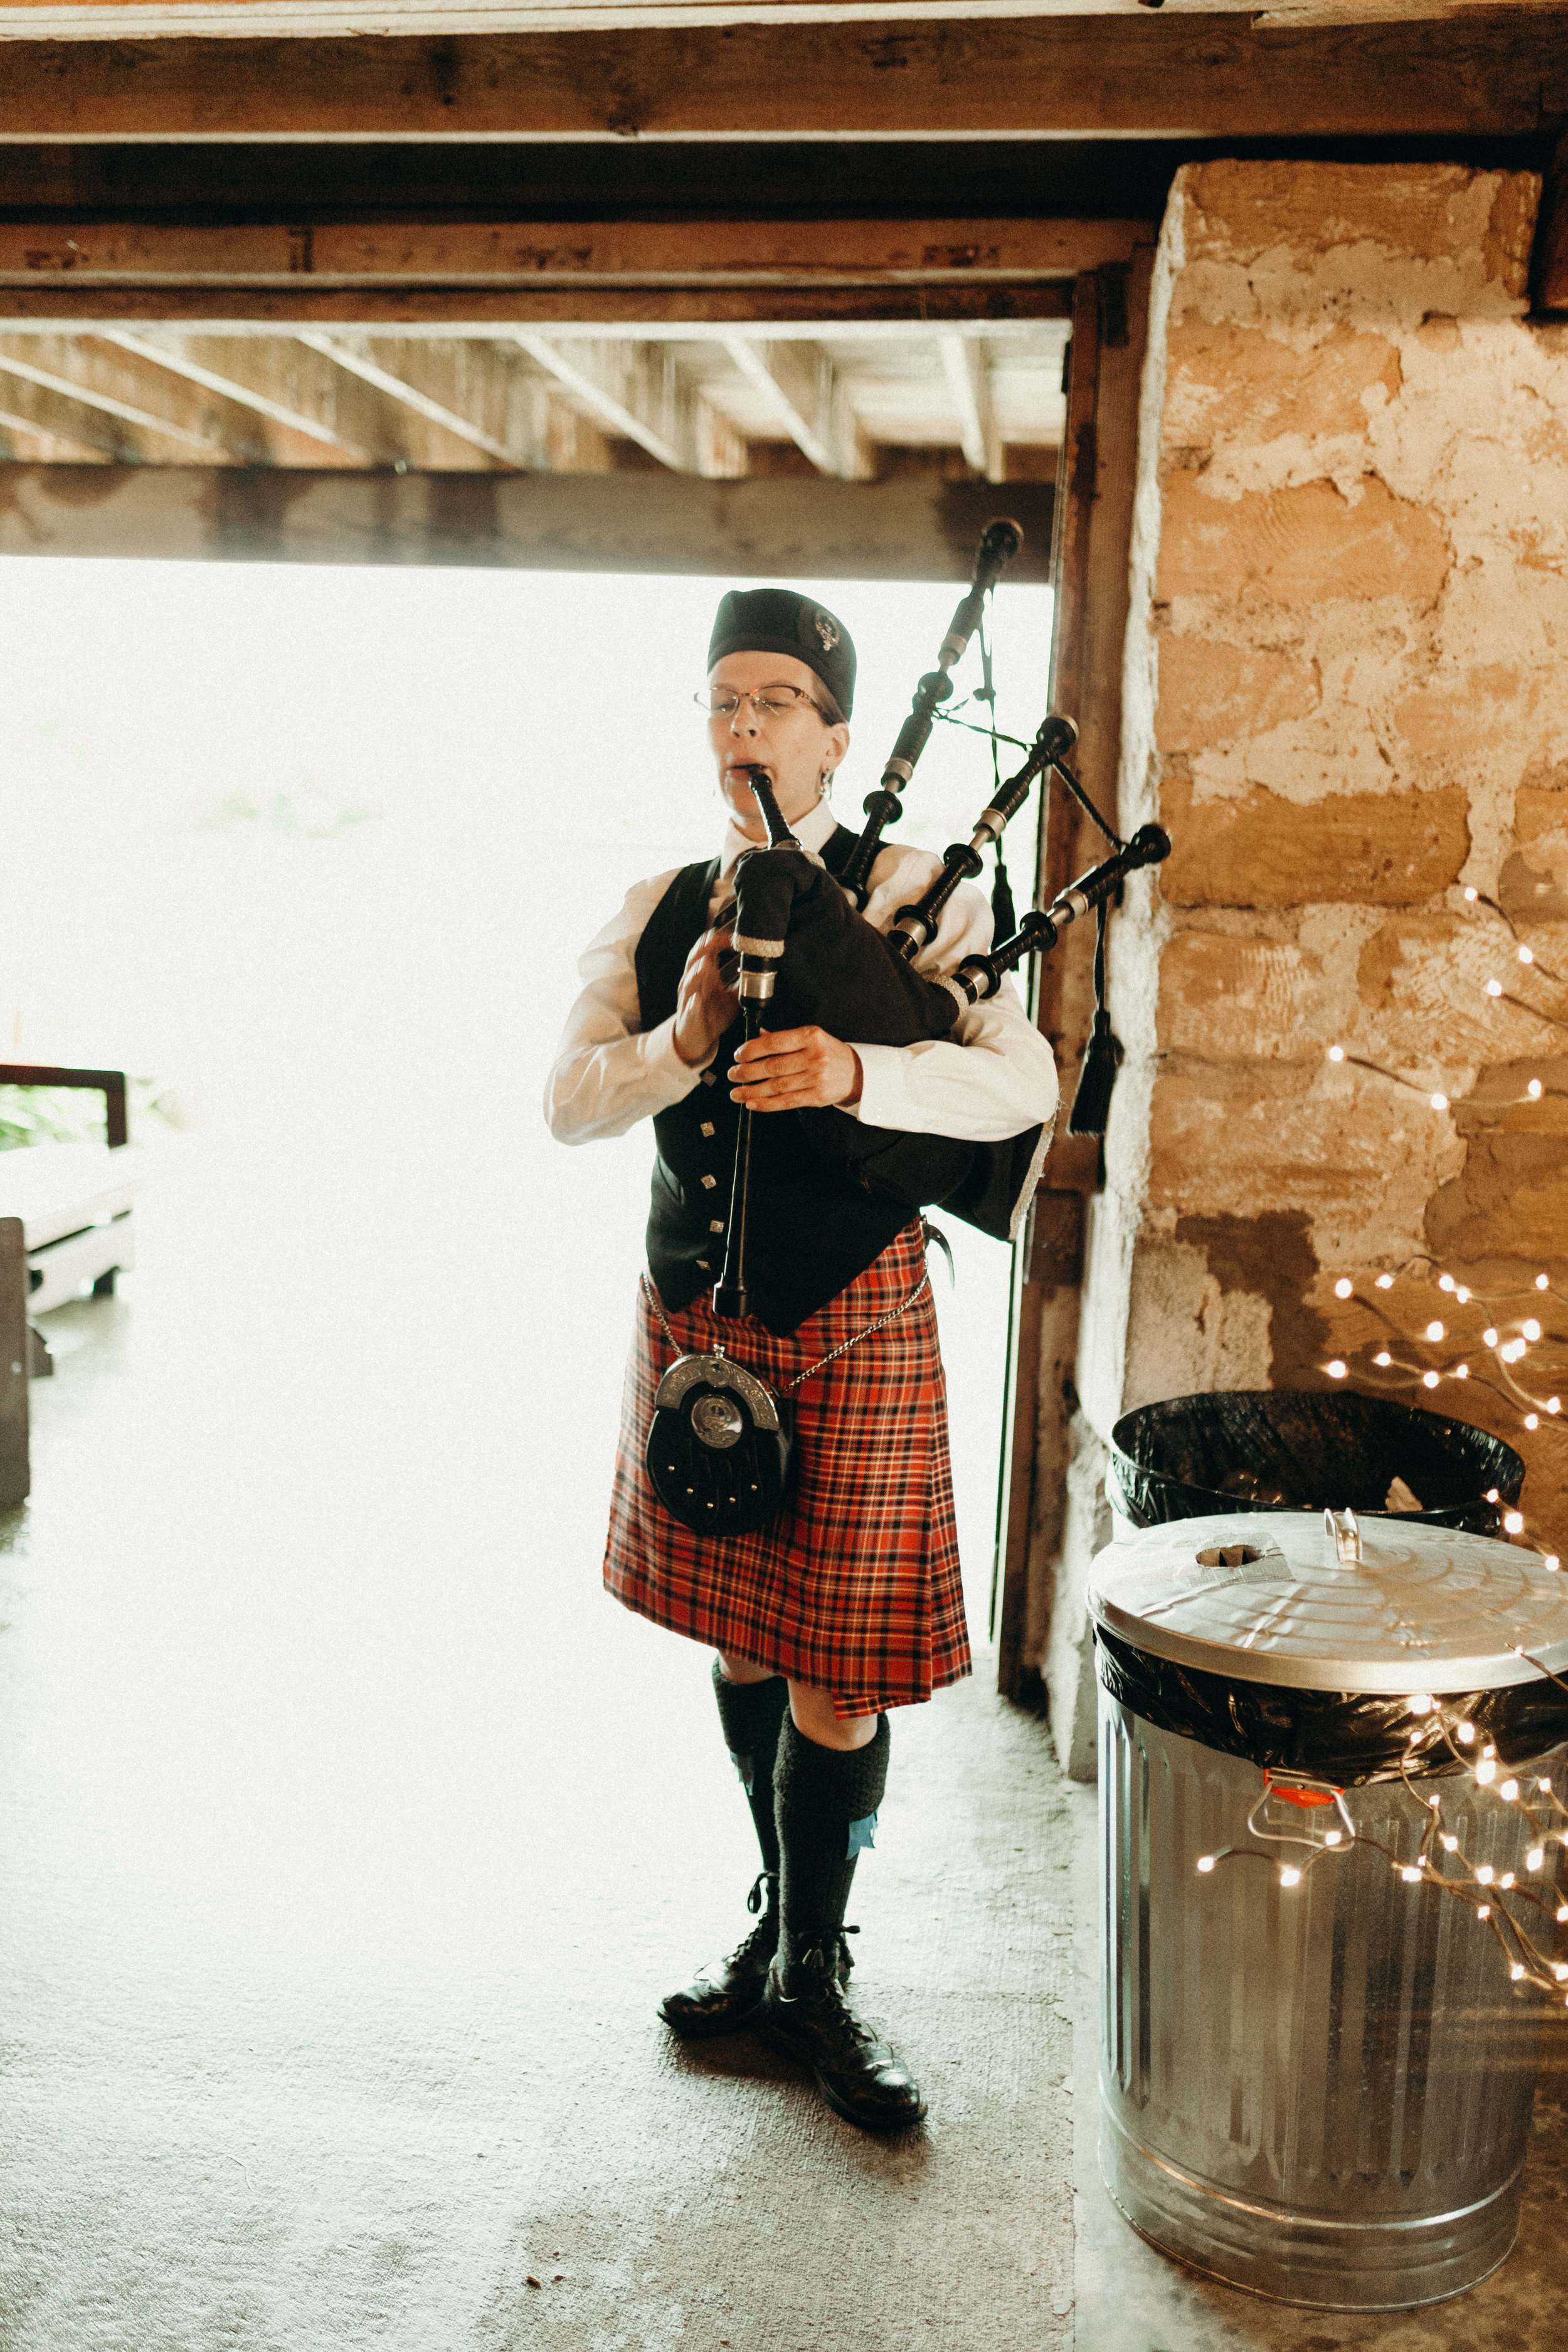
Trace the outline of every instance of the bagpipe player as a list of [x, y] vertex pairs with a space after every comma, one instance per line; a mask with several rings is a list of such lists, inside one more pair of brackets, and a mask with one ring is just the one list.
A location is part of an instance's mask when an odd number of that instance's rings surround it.
[[[926, 2113], [919, 2087], [893, 2048], [851, 2007], [846, 1913], [858, 1855], [872, 1844], [887, 1783], [892, 1714], [970, 1673], [952, 1486], [943, 1374], [919, 1206], [868, 1184], [854, 1162], [806, 1148], [798, 1114], [832, 1108], [874, 1129], [993, 1147], [1052, 1126], [1058, 1094], [1053, 1058], [1010, 983], [956, 1018], [950, 1035], [908, 1046], [857, 1044], [853, 1020], [745, 1035], [724, 965], [738, 860], [768, 839], [751, 779], [761, 769], [797, 842], [837, 877], [857, 841], [834, 815], [829, 787], [849, 748], [857, 656], [843, 622], [805, 594], [766, 587], [725, 594], [712, 629], [702, 706], [726, 823], [717, 856], [637, 884], [581, 958], [582, 982], [547, 1085], [546, 1117], [558, 1140], [584, 1144], [652, 1119], [656, 1150], [647, 1257], [626, 1381], [604, 1575], [623, 1605], [712, 1651], [720, 1724], [752, 1812], [763, 1866], [748, 1900], [754, 1922], [736, 1948], [664, 1998], [660, 2013], [672, 2032], [689, 2040], [749, 2029], [803, 2065], [840, 2116], [875, 2132], [907, 2128]], [[644, 1453], [661, 1377], [678, 1356], [721, 1346], [795, 1406], [795, 1475], [775, 1517], [752, 1532], [720, 1537], [684, 1526], [655, 1494]], [[754, 1203], [746, 1229], [746, 1319], [722, 1322], [714, 1314], [742, 1108], [750, 1106]], [[934, 977], [991, 943], [987, 901], [967, 883], [953, 894], [915, 967]], [[883, 933], [939, 868], [929, 854], [886, 844], [872, 866], [865, 919]]]

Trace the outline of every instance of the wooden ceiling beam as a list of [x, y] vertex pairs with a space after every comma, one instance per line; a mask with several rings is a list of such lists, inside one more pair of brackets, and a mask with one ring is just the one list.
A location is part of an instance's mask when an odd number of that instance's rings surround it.
[[772, 139], [1167, 137], [1518, 133], [1568, 118], [1568, 10], [1521, 13], [1498, 7], [1446, 20], [1289, 27], [1256, 34], [1247, 16], [1194, 12], [922, 21], [820, 22], [407, 37], [17, 40], [7, 43], [0, 92], [0, 138], [26, 142], [330, 139]]
[[553, 334], [572, 328], [680, 338], [760, 321], [815, 341], [824, 325], [844, 329], [940, 323], [986, 334], [1070, 315], [1070, 281], [814, 289], [808, 287], [604, 287], [489, 289], [468, 286], [319, 289], [305, 279], [288, 289], [132, 285], [79, 289], [68, 281], [0, 288], [0, 329], [37, 326], [89, 333], [101, 321], [159, 321], [195, 333], [231, 334], [251, 328], [289, 334], [311, 325], [344, 331], [492, 337], [517, 326]]
[[[270, 361], [273, 347], [258, 342], [223, 345], [221, 353], [205, 341], [168, 334], [154, 327], [139, 333], [118, 328], [103, 328], [100, 338], [263, 417], [289, 433], [338, 452], [351, 463], [368, 465], [374, 463], [374, 452], [344, 436], [334, 425], [282, 400], [250, 379], [257, 362]], [[208, 362], [222, 355], [226, 363], [220, 368]]]
[[[214, 463], [237, 455], [210, 416], [211, 403], [198, 404], [166, 376], [162, 378], [131, 356], [107, 350], [94, 341], [80, 342], [63, 337], [17, 338], [0, 336], [0, 375], [29, 384], [113, 419], [138, 433], [152, 433], [179, 450], [188, 463], [193, 453]], [[124, 447], [123, 436], [110, 447]]]
[[6, 455], [15, 461], [49, 466], [82, 464], [110, 465], [142, 453], [127, 435], [106, 432], [101, 445], [90, 437], [90, 428], [84, 430], [80, 410], [58, 394], [44, 391], [22, 379], [5, 378], [0, 396], [0, 436], [14, 445]]
[[433, 283], [485, 288], [740, 286], [968, 285], [1058, 279], [1126, 258], [1149, 228], [1143, 220], [935, 218], [788, 222], [705, 219], [603, 222], [317, 223], [310, 226], [0, 220], [0, 285], [30, 286], [41, 278], [75, 285], [266, 285], [294, 290], [302, 278], [320, 289]]
[[[473, 413], [493, 390], [488, 372], [500, 364], [492, 346], [473, 344], [395, 347], [305, 330], [298, 341], [428, 424], [481, 453], [504, 468], [527, 469], [541, 462], [541, 445], [531, 416], [523, 431], [500, 429], [515, 421], [509, 415], [485, 418]], [[433, 372], [441, 381], [438, 394], [428, 387]]]
[[820, 473], [851, 480], [868, 478], [873, 470], [869, 447], [827, 350], [820, 345], [790, 342], [775, 343], [739, 336], [725, 338], [725, 349], [737, 370], [761, 397], [791, 438]]
[[974, 340], [946, 332], [938, 337], [939, 351], [949, 393], [958, 421], [960, 444], [968, 465], [994, 483], [1004, 479], [1003, 453], [994, 413], [988, 364], [983, 345]]
[[691, 393], [679, 383], [672, 352], [641, 342], [576, 342], [563, 348], [543, 336], [519, 331], [514, 341], [552, 383], [559, 384], [608, 434], [633, 441], [671, 471], [695, 470], [695, 422]]
[[1547, 313], [1568, 313], [1568, 131], [1563, 132], [1557, 144], [1551, 170], [1546, 176], [1537, 231], [1533, 274], [1534, 299], [1537, 309]]

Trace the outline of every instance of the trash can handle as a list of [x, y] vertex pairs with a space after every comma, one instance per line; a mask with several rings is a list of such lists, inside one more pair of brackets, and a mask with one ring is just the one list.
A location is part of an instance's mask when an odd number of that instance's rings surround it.
[[1324, 1513], [1324, 1525], [1334, 1549], [1337, 1560], [1342, 1564], [1361, 1564], [1363, 1559], [1359, 1525], [1354, 1511], [1348, 1507], [1338, 1513], [1329, 1507]]

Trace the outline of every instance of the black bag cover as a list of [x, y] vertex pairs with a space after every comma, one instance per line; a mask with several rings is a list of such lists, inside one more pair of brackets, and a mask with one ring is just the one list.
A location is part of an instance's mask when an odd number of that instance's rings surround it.
[[1097, 1626], [1100, 1681], [1112, 1698], [1156, 1727], [1266, 1768], [1301, 1773], [1344, 1788], [1399, 1779], [1403, 1758], [1412, 1778], [1458, 1773], [1468, 1768], [1453, 1755], [1442, 1728], [1442, 1715], [1459, 1715], [1475, 1724], [1478, 1744], [1492, 1741], [1503, 1765], [1532, 1761], [1568, 1738], [1568, 1692], [1553, 1682], [1536, 1679], [1500, 1689], [1444, 1696], [1444, 1710], [1416, 1717], [1405, 1696], [1318, 1691], [1245, 1680], [1178, 1664], [1136, 1647]]

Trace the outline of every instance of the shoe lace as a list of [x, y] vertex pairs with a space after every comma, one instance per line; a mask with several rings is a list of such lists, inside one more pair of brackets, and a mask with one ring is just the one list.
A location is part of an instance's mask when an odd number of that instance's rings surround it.
[[839, 1957], [849, 1958], [844, 1937], [859, 1930], [848, 1927], [804, 1950], [797, 1964], [802, 1974], [810, 1981], [816, 2028], [826, 2040], [836, 2042], [847, 2056], [869, 2045], [877, 2037], [850, 2010], [835, 1965]]

